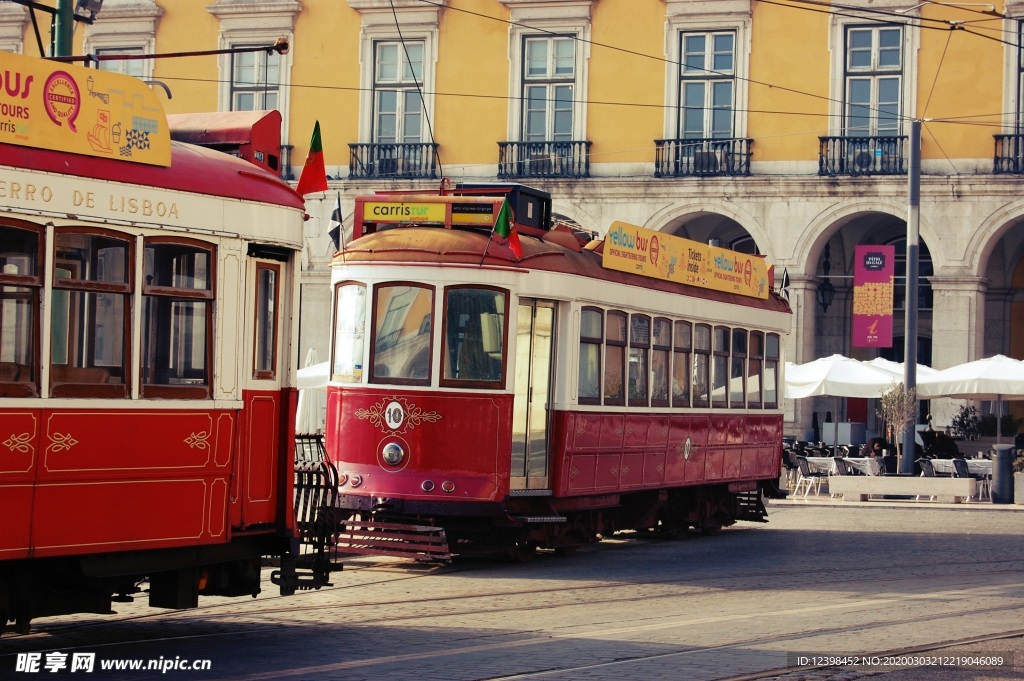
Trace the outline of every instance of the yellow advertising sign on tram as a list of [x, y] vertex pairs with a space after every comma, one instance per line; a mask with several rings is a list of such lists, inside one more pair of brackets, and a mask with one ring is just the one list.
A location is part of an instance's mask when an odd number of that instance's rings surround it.
[[762, 299], [768, 298], [768, 266], [763, 258], [733, 251], [643, 228], [623, 222], [614, 222], [605, 238], [602, 265], [607, 268], [680, 283]]
[[0, 142], [17, 145], [56, 150], [124, 161], [165, 166], [170, 166], [170, 135], [163, 109], [155, 93], [143, 82], [133, 77], [0, 51]]
[[363, 220], [367, 222], [380, 223], [400, 222], [405, 223], [445, 223], [447, 205], [443, 203], [413, 202], [403, 201], [368, 201], [363, 204]]

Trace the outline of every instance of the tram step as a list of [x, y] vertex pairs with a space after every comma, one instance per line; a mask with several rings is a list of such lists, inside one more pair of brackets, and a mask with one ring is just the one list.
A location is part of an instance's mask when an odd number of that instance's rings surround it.
[[345, 523], [344, 529], [337, 535], [334, 550], [339, 554], [380, 555], [410, 558], [422, 561], [435, 561], [450, 562], [451, 556], [445, 531], [441, 527], [412, 525], [374, 521], [356, 521], [350, 520]]
[[548, 489], [515, 489], [509, 491], [508, 496], [511, 497], [547, 497], [552, 496], [552, 490]]
[[553, 515], [551, 516], [509, 516], [509, 519], [515, 522], [530, 523], [559, 523], [566, 522], [567, 518], [562, 516]]

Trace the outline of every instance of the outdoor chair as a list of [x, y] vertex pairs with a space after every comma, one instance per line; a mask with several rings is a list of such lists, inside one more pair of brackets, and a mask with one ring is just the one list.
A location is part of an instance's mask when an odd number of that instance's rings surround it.
[[961, 478], [972, 478], [977, 481], [977, 499], [990, 498], [991, 491], [988, 476], [971, 474], [966, 460], [961, 458], [956, 458], [951, 461], [954, 471], [954, 477]]
[[820, 489], [823, 482], [827, 483], [827, 474], [814, 471], [812, 471], [806, 457], [802, 456], [796, 456], [799, 473], [797, 483], [793, 493], [795, 497], [799, 493], [802, 486], [804, 490], [804, 497], [807, 497], [813, 487], [816, 495], [820, 493]]
[[[937, 477], [931, 460], [923, 458], [916, 461], [920, 468], [922, 477]], [[929, 500], [935, 500], [935, 496], [931, 494]], [[920, 500], [921, 495], [917, 495], [915, 500]]]
[[[833, 459], [831, 475], [842, 476], [854, 475], [854, 471], [850, 468], [848, 463], [842, 457], [837, 457]], [[840, 495], [837, 493], [832, 493], [831, 496], [836, 497]]]

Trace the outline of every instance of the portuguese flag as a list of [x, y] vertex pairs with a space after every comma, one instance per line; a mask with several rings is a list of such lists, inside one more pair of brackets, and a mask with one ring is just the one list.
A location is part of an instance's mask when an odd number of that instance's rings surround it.
[[328, 186], [323, 155], [319, 122], [317, 119], [314, 129], [308, 153], [296, 189], [297, 193], [304, 196], [311, 193], [328, 190]]
[[493, 231], [500, 236], [506, 239], [517, 260], [522, 258], [523, 252], [518, 233], [514, 224], [514, 217], [506, 196], [496, 220]]

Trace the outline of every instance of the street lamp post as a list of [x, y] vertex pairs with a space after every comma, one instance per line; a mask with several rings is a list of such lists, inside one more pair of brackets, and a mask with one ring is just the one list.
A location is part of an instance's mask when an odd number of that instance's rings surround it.
[[[908, 182], [907, 251], [906, 255], [904, 385], [907, 390], [916, 389], [918, 318], [919, 239], [921, 135], [921, 120], [912, 120], [911, 125]], [[900, 467], [900, 474], [914, 474], [916, 423], [916, 408], [912, 425], [903, 435], [903, 455]]]

